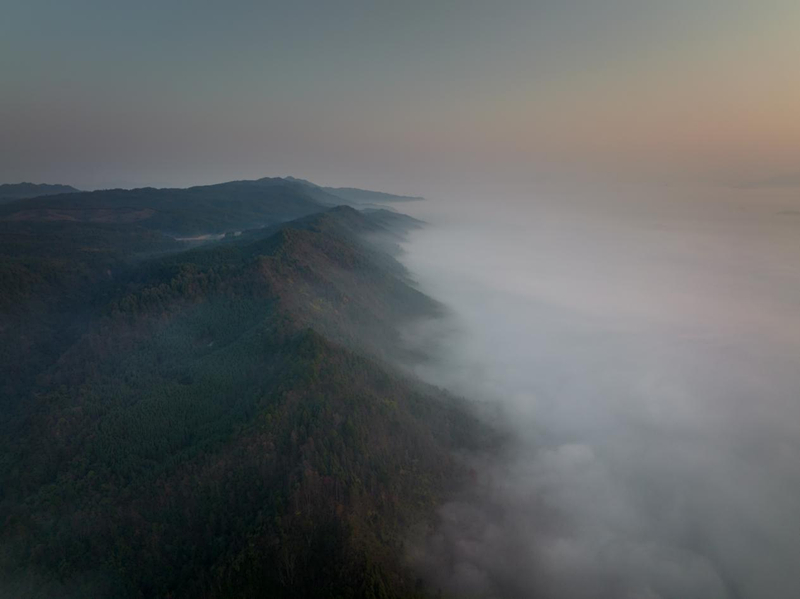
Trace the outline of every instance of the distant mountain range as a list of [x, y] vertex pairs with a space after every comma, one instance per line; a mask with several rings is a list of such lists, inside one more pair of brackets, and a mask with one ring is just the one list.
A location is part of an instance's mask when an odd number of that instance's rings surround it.
[[36, 184], [25, 182], [16, 184], [0, 184], [0, 203], [2, 203], [27, 198], [68, 193], [73, 193], [79, 191], [73, 187], [66, 185], [52, 184]]
[[[0, 595], [11, 597], [277, 597], [436, 597], [407, 567], [405, 544], [410, 528], [430, 522], [438, 506], [467, 475], [453, 455], [484, 446], [492, 438], [460, 399], [421, 383], [395, 364], [425, 359], [405, 348], [402, 332], [415, 320], [436, 318], [444, 309], [414, 287], [396, 256], [405, 233], [423, 223], [391, 211], [328, 205], [328, 192], [278, 178], [181, 189], [107, 190], [22, 200], [0, 207], [0, 500]], [[178, 232], [201, 240], [176, 240]]]
[[171, 235], [184, 236], [223, 233], [227, 231], [258, 227], [286, 221], [319, 211], [325, 206], [313, 198], [299, 186], [280, 179], [265, 179], [257, 181], [240, 181], [181, 189], [162, 189], [150, 188], [105, 190], [38, 197], [6, 203], [0, 207], [0, 220], [21, 222], [73, 222], [118, 224], [135, 223], [142, 227]]
[[320, 190], [325, 193], [340, 199], [348, 203], [361, 204], [366, 204], [386, 202], [396, 202], [419, 201], [425, 199], [418, 196], [404, 196], [375, 191], [351, 188], [322, 187], [314, 184], [309, 181], [292, 177], [285, 177], [285, 180], [301, 184], [316, 190]]
[[387, 203], [413, 199], [365, 190], [324, 188], [303, 180], [289, 177], [236, 181], [213, 185], [185, 188], [160, 188], [116, 189], [80, 192], [68, 186], [6, 185], [10, 193], [31, 195], [6, 199], [0, 207], [0, 220], [22, 222], [73, 222], [119, 224], [136, 223], [146, 228], [181, 237], [220, 234], [230, 231], [265, 226], [286, 221], [319, 211], [323, 208], [345, 204], [363, 208], [383, 206]]

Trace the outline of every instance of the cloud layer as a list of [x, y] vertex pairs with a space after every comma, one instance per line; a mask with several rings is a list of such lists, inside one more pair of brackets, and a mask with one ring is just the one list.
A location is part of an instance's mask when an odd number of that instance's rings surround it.
[[436, 361], [419, 373], [463, 394], [501, 406], [514, 441], [504, 455], [473, 461], [477, 482], [441, 511], [439, 528], [410, 552], [419, 567], [446, 590], [483, 597], [797, 597], [800, 587], [795, 572], [800, 552], [800, 263], [798, 200], [789, 193], [668, 189], [605, 193], [576, 190], [533, 189], [472, 198], [461, 193], [419, 209], [432, 225], [412, 237], [405, 260], [424, 290], [453, 308], [452, 318], [440, 329], [414, 332], [409, 338], [435, 348]]

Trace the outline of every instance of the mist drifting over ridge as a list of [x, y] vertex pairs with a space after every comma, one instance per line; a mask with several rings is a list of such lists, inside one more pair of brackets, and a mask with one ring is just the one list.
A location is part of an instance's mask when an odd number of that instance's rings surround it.
[[800, 200], [792, 190], [765, 194], [748, 190], [639, 188], [613, 192], [551, 189], [455, 193], [408, 210], [432, 224], [412, 234], [404, 260], [424, 291], [452, 308], [447, 325], [415, 331], [411, 339], [436, 348], [434, 365], [417, 368], [421, 376], [467, 396], [500, 405], [513, 440], [504, 456], [474, 461], [475, 484], [441, 510], [438, 529], [409, 553], [417, 566], [442, 588], [457, 595], [488, 597], [800, 597], [795, 571], [800, 554], [800, 326], [797, 316], [800, 299]]
[[800, 599], [800, 18], [799, 0], [500, 0], [495, 2], [195, 1], [7, 0], [0, 19], [0, 511], [0, 599], [34, 597], [349, 599]]

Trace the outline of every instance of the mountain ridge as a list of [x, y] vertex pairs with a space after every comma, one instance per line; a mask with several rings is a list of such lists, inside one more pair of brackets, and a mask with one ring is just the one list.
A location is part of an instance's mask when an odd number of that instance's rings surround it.
[[[198, 245], [180, 243], [138, 223], [106, 223], [7, 221], [2, 225], [19, 235], [0, 245], [0, 273], [20, 286], [22, 267], [31, 279], [10, 302], [0, 303], [0, 342], [7, 352], [24, 340], [17, 358], [1, 361], [7, 400], [0, 435], [0, 508], [6, 520], [0, 536], [0, 592], [10, 596], [185, 597], [273, 596], [278, 597], [423, 597], [431, 595], [405, 562], [404, 541], [409, 527], [432, 519], [435, 508], [465, 474], [453, 452], [476, 449], [488, 436], [463, 401], [415, 380], [394, 363], [420, 358], [406, 353], [401, 331], [417, 318], [436, 318], [443, 308], [417, 290], [396, 257], [398, 240], [419, 222], [388, 211], [362, 211], [341, 206]], [[29, 375], [11, 384], [20, 365], [29, 365]]]
[[50, 195], [8, 199], [0, 205], [0, 221], [27, 222], [74, 222], [120, 224], [137, 223], [145, 228], [158, 230], [169, 235], [188, 238], [223, 234], [231, 231], [276, 224], [317, 212], [325, 208], [344, 204], [362, 208], [372, 207], [386, 209], [386, 202], [420, 199], [347, 188], [323, 188], [307, 181], [293, 178], [270, 177], [254, 180], [243, 180], [184, 188], [163, 188], [145, 187], [130, 189], [108, 189], [84, 192], [75, 190], [67, 194], [54, 192]]
[[298, 183], [321, 191], [339, 198], [347, 202], [351, 202], [357, 204], [368, 204], [378, 202], [398, 202], [421, 201], [425, 198], [418, 196], [413, 196], [399, 195], [382, 192], [349, 187], [329, 187], [317, 185], [307, 180], [288, 176], [283, 178], [289, 181]]
[[4, 203], [21, 199], [50, 195], [55, 195], [67, 193], [75, 193], [80, 190], [68, 185], [56, 184], [36, 184], [28, 182], [23, 182], [15, 184], [0, 184], [0, 203]]

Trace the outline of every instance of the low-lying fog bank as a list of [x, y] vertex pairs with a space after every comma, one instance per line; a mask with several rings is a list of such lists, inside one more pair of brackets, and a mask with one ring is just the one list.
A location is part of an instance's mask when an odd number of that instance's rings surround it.
[[467, 396], [499, 402], [517, 441], [507, 457], [476, 465], [476, 482], [462, 500], [442, 507], [440, 529], [411, 557], [446, 590], [490, 597], [584, 597], [765, 598], [800, 597], [800, 303], [800, 191], [684, 190], [662, 188], [605, 194], [531, 190], [525, 193], [456, 195], [409, 207], [408, 212], [431, 223], [411, 236], [404, 259], [423, 290], [450, 306], [454, 314], [445, 326], [417, 332], [415, 340], [436, 347], [436, 362], [419, 374]]

